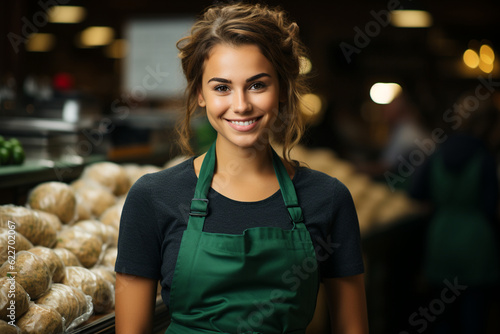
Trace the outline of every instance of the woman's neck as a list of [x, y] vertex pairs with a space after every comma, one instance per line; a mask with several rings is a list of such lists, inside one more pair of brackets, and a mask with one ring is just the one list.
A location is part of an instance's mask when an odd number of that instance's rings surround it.
[[272, 155], [271, 146], [268, 144], [263, 144], [257, 147], [244, 148], [225, 143], [224, 141], [218, 140], [216, 144], [216, 154], [217, 156], [216, 169], [215, 173], [223, 174], [227, 177], [247, 177], [252, 175], [256, 176], [274, 174], [274, 170], [272, 160]]

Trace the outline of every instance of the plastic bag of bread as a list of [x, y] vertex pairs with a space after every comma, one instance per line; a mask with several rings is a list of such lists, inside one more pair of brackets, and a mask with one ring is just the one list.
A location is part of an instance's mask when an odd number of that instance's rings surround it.
[[77, 216], [76, 221], [83, 220], [91, 219], [93, 216], [90, 203], [86, 202], [84, 198], [77, 192], [75, 192], [76, 199], [77, 203]]
[[18, 319], [16, 323], [23, 334], [58, 334], [63, 333], [64, 325], [64, 319], [57, 311], [49, 307], [31, 302], [28, 311], [23, 316]]
[[121, 215], [123, 208], [123, 204], [119, 203], [116, 203], [116, 204], [112, 206], [105, 210], [101, 216], [100, 215], [99, 219], [102, 223], [115, 227], [118, 231], [119, 229]]
[[10, 322], [10, 321], [14, 321], [21, 316], [28, 310], [29, 306], [30, 299], [28, 295], [22, 286], [18, 283], [16, 281], [14, 277], [0, 277], [0, 319]]
[[[88, 319], [92, 313], [93, 307], [91, 303], [91, 296], [85, 296], [80, 289], [67, 285], [58, 283], [54, 283], [48, 292], [35, 301], [40, 305], [44, 305], [55, 309], [65, 320], [65, 329], [75, 327]], [[90, 307], [87, 305], [90, 301]], [[80, 295], [84, 296], [82, 299]]]
[[113, 226], [104, 224], [97, 220], [82, 220], [73, 225], [73, 228], [79, 228], [83, 230], [93, 234], [99, 237], [102, 241], [104, 245], [109, 246], [116, 246], [118, 238], [118, 230]]
[[93, 272], [89, 269], [81, 267], [66, 267], [65, 277], [62, 283], [68, 285], [81, 289], [85, 294], [91, 296], [95, 313], [106, 313], [114, 309], [114, 288], [112, 284]]
[[45, 220], [46, 224], [50, 225], [57, 231], [61, 230], [62, 227], [62, 223], [58, 216], [54, 214], [44, 211], [38, 210], [34, 210], [41, 220]]
[[[10, 224], [12, 228], [0, 228], [0, 264], [2, 264], [7, 260], [9, 255], [14, 256], [13, 250], [17, 251], [26, 250], [32, 248], [33, 244], [21, 234], [16, 232], [14, 224]], [[10, 249], [13, 253], [8, 253]]]
[[40, 246], [35, 247], [28, 250], [28, 251], [36, 255], [42, 259], [48, 267], [52, 275], [53, 282], [57, 283], [61, 282], [64, 276], [65, 270], [65, 266], [61, 258], [51, 249], [46, 247]]
[[25, 290], [31, 299], [35, 299], [44, 293], [50, 288], [52, 281], [52, 276], [48, 267], [43, 260], [34, 254], [27, 251], [21, 251], [16, 253], [14, 261], [6, 261], [0, 268], [0, 277], [7, 277], [12, 273], [14, 273], [15, 279]]
[[107, 188], [96, 182], [92, 180], [83, 179], [79, 179], [72, 183], [71, 186], [75, 191], [77, 197], [80, 197], [83, 202], [87, 203], [90, 209], [92, 217], [98, 217], [108, 208], [115, 204], [117, 199], [115, 195]]
[[73, 190], [67, 183], [52, 181], [54, 182], [46, 182], [40, 184], [31, 190], [28, 196], [27, 204], [30, 208], [44, 211], [55, 214], [64, 224], [71, 223], [76, 217], [76, 198]]
[[0, 320], [0, 333], [5, 334], [21, 334], [20, 328], [18, 326], [9, 324], [9, 323], [3, 320]]
[[91, 296], [87, 295], [79, 288], [73, 287], [68, 285], [64, 285], [72, 288], [74, 297], [78, 300], [79, 309], [78, 314], [81, 314], [71, 322], [67, 327], [67, 331], [72, 329], [87, 321], [94, 312], [94, 308]]
[[15, 272], [15, 279], [25, 290], [33, 301], [44, 293], [50, 288], [52, 281], [52, 276], [50, 270], [43, 260], [36, 255], [27, 251], [21, 251], [16, 253], [14, 262], [6, 261], [0, 268], [0, 277], [6, 277], [10, 273]]
[[107, 266], [107, 267], [114, 268], [115, 266], [117, 255], [117, 247], [110, 247], [105, 250], [101, 260], [100, 265]]
[[53, 251], [60, 257], [63, 262], [65, 266], [82, 266], [82, 265], [75, 254], [69, 250], [64, 248], [54, 248]]
[[115, 163], [111, 162], [100, 162], [92, 164], [86, 167], [82, 174], [81, 179], [90, 179], [95, 181], [107, 188], [115, 195], [117, 196], [125, 194], [129, 189], [131, 185], [128, 175], [125, 169], [121, 166]]
[[40, 245], [48, 247], [51, 247], [55, 244], [57, 232], [50, 224], [40, 218], [35, 211], [25, 207], [12, 205], [4, 205], [0, 207], [0, 227], [11, 228], [14, 222], [16, 232], [20, 233], [30, 241], [34, 245]]
[[81, 229], [73, 227], [69, 227], [62, 230], [58, 235], [56, 246], [56, 248], [66, 248], [75, 254], [81, 264], [85, 267], [89, 268], [96, 264], [100, 257], [104, 245], [100, 237]]
[[108, 266], [100, 265], [99, 265], [92, 267], [90, 270], [96, 274], [99, 275], [114, 286], [115, 286], [116, 282], [116, 273], [112, 267]]

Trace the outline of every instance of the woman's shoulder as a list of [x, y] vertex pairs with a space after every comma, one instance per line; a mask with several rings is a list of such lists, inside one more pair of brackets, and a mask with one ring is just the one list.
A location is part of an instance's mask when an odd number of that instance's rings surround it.
[[131, 188], [150, 189], [169, 187], [167, 189], [174, 187], [181, 186], [186, 183], [196, 179], [196, 175], [194, 174], [193, 163], [194, 157], [191, 157], [170, 167], [154, 172], [142, 175], [134, 184]]
[[350, 196], [350, 193], [346, 185], [337, 178], [320, 171], [309, 168], [310, 167], [301, 166], [297, 168], [295, 176], [293, 180], [297, 191], [302, 191], [314, 193], [321, 195]]

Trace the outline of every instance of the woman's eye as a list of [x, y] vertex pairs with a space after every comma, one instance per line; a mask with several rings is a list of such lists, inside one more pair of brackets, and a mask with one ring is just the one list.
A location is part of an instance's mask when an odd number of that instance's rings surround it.
[[215, 87], [214, 86], [214, 90], [218, 91], [219, 92], [226, 92], [230, 89], [227, 86], [223, 85], [219, 85]]
[[261, 89], [266, 87], [266, 85], [264, 83], [260, 82], [255, 82], [257, 83], [253, 83], [250, 87], [250, 89], [256, 90]]

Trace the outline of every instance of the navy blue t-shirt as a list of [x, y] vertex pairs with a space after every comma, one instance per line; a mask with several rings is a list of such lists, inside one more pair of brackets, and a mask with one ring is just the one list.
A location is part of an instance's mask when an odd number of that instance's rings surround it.
[[[115, 268], [117, 272], [161, 280], [162, 294], [165, 305], [169, 305], [170, 288], [183, 232], [187, 226], [190, 203], [193, 196], [197, 180], [193, 164], [193, 157], [173, 167], [154, 173], [144, 175], [133, 186], [128, 193], [121, 217], [118, 246], [118, 254]], [[353, 200], [347, 188], [337, 179], [320, 172], [304, 167], [299, 167], [296, 171], [293, 180], [299, 203], [302, 209], [306, 227], [310, 234], [316, 253], [321, 277], [328, 278], [356, 275], [364, 272], [361, 248], [359, 226]], [[290, 229], [292, 225], [279, 190], [264, 200], [253, 202], [241, 202], [230, 199], [210, 188], [208, 195], [209, 203], [207, 216], [205, 220], [204, 231], [215, 233], [240, 234], [246, 229], [254, 227], [271, 226]]]

